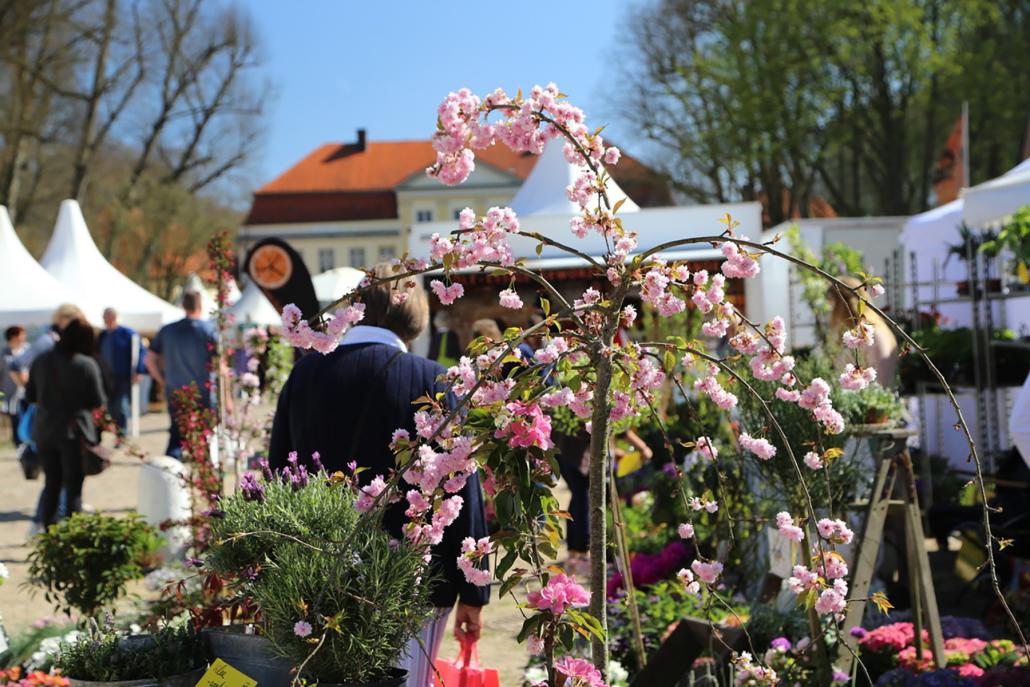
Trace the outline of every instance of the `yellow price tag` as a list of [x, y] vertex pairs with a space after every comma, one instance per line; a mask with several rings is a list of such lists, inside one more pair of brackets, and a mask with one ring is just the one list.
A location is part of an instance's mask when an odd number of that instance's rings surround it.
[[221, 659], [216, 659], [197, 683], [195, 687], [256, 687], [257, 682]]

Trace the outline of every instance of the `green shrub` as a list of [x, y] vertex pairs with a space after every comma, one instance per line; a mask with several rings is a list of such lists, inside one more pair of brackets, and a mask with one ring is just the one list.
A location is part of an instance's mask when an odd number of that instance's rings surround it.
[[51, 526], [48, 531], [38, 536], [28, 557], [30, 585], [43, 590], [45, 599], [54, 604], [58, 610], [70, 614], [74, 608], [85, 616], [92, 616], [125, 595], [128, 582], [142, 578], [160, 544], [160, 537], [137, 513], [121, 518], [99, 514], [76, 513], [71, 517]]
[[167, 626], [150, 635], [128, 637], [110, 629], [102, 630], [95, 627], [72, 643], [62, 644], [55, 662], [63, 675], [73, 679], [98, 682], [146, 679], [163, 679], [202, 667], [206, 664], [203, 648], [196, 634], [188, 623], [177, 627]]
[[[206, 566], [221, 573], [246, 571], [244, 586], [264, 615], [264, 631], [279, 654], [298, 665], [310, 655], [322, 637], [326, 639], [306, 665], [304, 678], [333, 682], [371, 682], [386, 676], [406, 644], [419, 631], [432, 612], [428, 597], [431, 580], [422, 560], [422, 550], [393, 541], [389, 534], [367, 518], [362, 518], [353, 507], [353, 493], [344, 482], [331, 483], [322, 476], [299, 488], [277, 481], [264, 483], [262, 496], [240, 491], [222, 501], [224, 516], [213, 521], [214, 546], [207, 552]], [[297, 622], [310, 624], [310, 636], [297, 632]]]

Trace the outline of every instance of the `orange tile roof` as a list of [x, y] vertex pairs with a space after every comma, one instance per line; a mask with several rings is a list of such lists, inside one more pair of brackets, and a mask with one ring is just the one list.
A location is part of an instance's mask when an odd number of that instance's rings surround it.
[[[368, 142], [364, 150], [356, 143], [333, 143], [320, 146], [278, 177], [257, 190], [256, 194], [347, 192], [382, 190], [391, 190], [435, 161], [435, 153], [429, 140], [406, 141]], [[536, 160], [536, 156], [513, 152], [503, 145], [494, 145], [487, 149], [475, 151], [478, 159], [522, 179], [527, 177]]]

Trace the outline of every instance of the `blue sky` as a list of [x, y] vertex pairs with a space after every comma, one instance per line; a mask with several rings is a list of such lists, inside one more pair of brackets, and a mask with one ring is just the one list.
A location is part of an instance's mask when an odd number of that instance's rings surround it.
[[[555, 81], [572, 101], [585, 109], [591, 123], [604, 124], [611, 108], [604, 105], [607, 49], [618, 39], [618, 27], [634, 3], [619, 0], [490, 2], [327, 0], [251, 0], [246, 3], [256, 21], [264, 47], [267, 73], [276, 92], [268, 105], [266, 146], [256, 161], [255, 180], [259, 185], [273, 178], [320, 143], [353, 140], [357, 128], [366, 128], [371, 141], [430, 137], [433, 129], [436, 106], [447, 92], [465, 86], [480, 94], [501, 86], [513, 94], [516, 88]], [[605, 135], [621, 143], [619, 123], [614, 120]]]

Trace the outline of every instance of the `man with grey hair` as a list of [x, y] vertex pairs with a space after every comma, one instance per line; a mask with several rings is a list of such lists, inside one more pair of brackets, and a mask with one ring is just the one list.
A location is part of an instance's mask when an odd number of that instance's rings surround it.
[[[111, 392], [108, 402], [108, 411], [124, 435], [130, 411], [132, 386], [138, 381], [139, 374], [146, 372], [144, 361], [146, 351], [136, 331], [131, 328], [119, 324], [117, 311], [111, 306], [103, 311], [104, 330], [100, 334], [98, 340], [98, 352], [102, 361], [106, 364], [111, 377]], [[138, 351], [134, 351], [134, 338], [137, 342]]]
[[212, 366], [215, 360], [217, 336], [214, 323], [203, 318], [200, 292], [188, 289], [182, 296], [182, 305], [186, 313], [186, 318], [162, 327], [152, 342], [145, 358], [145, 364], [152, 377], [164, 387], [171, 421], [167, 455], [180, 459], [182, 455], [179, 415], [183, 411], [174, 400], [174, 392], [194, 385], [199, 394], [200, 403], [205, 407], [212, 407]]

